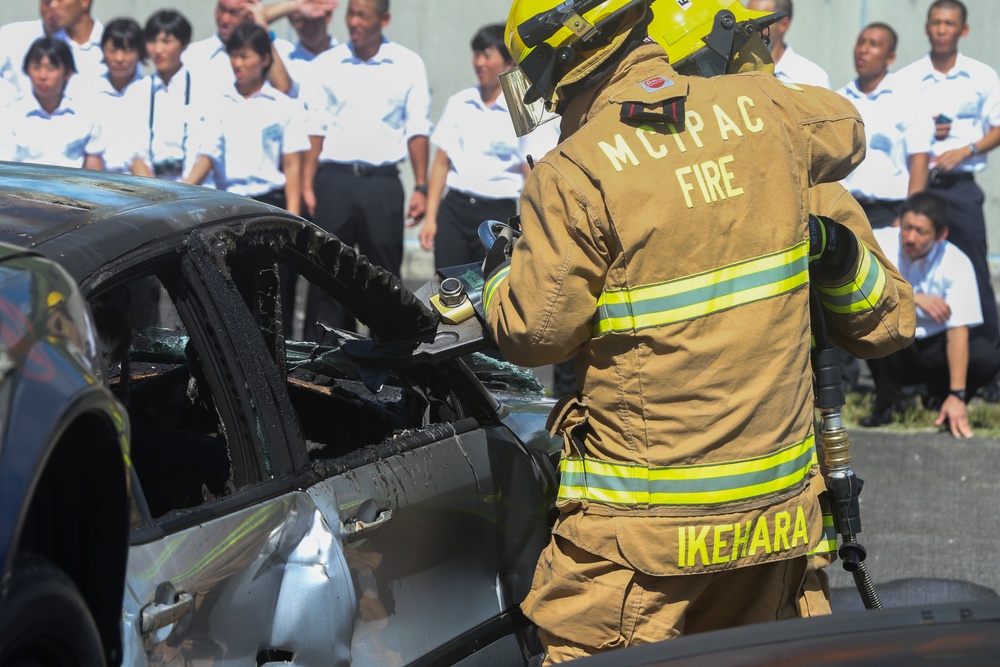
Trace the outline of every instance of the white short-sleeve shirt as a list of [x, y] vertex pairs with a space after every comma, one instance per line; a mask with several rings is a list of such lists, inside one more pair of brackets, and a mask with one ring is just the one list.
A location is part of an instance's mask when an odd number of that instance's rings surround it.
[[[1000, 126], [1000, 79], [994, 69], [985, 64], [959, 53], [954, 68], [946, 74], [938, 73], [934, 68], [929, 55], [909, 65], [898, 73], [899, 81], [897, 85], [915, 99], [920, 109], [932, 119], [941, 113], [952, 120], [951, 129], [948, 137], [940, 141], [935, 140], [932, 145], [933, 156], [937, 156], [948, 150], [967, 147], [982, 138], [991, 128]], [[981, 153], [963, 161], [956, 170], [968, 172], [979, 172], [986, 168], [987, 154]]]
[[974, 269], [970, 260], [962, 251], [946, 240], [936, 244], [928, 255], [912, 261], [901, 249], [899, 228], [888, 227], [874, 230], [875, 237], [887, 258], [894, 263], [901, 274], [913, 287], [915, 292], [944, 298], [951, 310], [951, 316], [946, 323], [937, 323], [917, 306], [916, 311], [916, 338], [921, 339], [936, 335], [948, 329], [963, 326], [974, 327], [983, 323], [980, 297]]
[[71, 49], [78, 74], [87, 77], [97, 77], [105, 75], [107, 71], [101, 46], [101, 40], [104, 30], [103, 24], [95, 19], [92, 31], [88, 39], [82, 44], [76, 42], [64, 35], [61, 35]]
[[[459, 191], [488, 198], [518, 198], [523, 184], [523, 166], [533, 143], [530, 135], [519, 139], [516, 135], [503, 95], [491, 104], [484, 104], [478, 87], [472, 87], [453, 95], [448, 101], [431, 137], [431, 143], [446, 152], [452, 164], [447, 177], [447, 187]], [[542, 155], [535, 154], [534, 159], [540, 159]]]
[[91, 155], [103, 156], [106, 142], [96, 115], [68, 95], [64, 95], [60, 104], [51, 114], [42, 109], [34, 95], [30, 94], [20, 97], [4, 110], [5, 119], [4, 128], [0, 128], [0, 159], [16, 162], [43, 164], [67, 167], [83, 167], [86, 156]]
[[[143, 138], [147, 146], [152, 168], [158, 163], [175, 160], [184, 160], [183, 173], [170, 176], [160, 176], [166, 180], [179, 180], [194, 166], [200, 146], [204, 145], [207, 119], [214, 117], [222, 92], [183, 65], [167, 84], [155, 73], [147, 76], [130, 87], [125, 96], [125, 102], [144, 129]], [[204, 185], [214, 188], [214, 179], [210, 177]]]
[[831, 89], [830, 80], [826, 71], [816, 64], [795, 52], [790, 45], [786, 45], [785, 50], [779, 62], [775, 64], [775, 76], [781, 80], [789, 83], [811, 85]]
[[[292, 86], [288, 94], [291, 98], [298, 98], [304, 86], [303, 82], [311, 78], [312, 64], [320, 54], [312, 52], [300, 43], [293, 45], [287, 40], [275, 40], [275, 47], [287, 70], [292, 81]], [[329, 50], [338, 45], [337, 40], [331, 36]]]
[[321, 161], [362, 162], [378, 166], [396, 164], [406, 158], [410, 138], [430, 135], [430, 95], [425, 65], [417, 54], [393, 42], [384, 40], [377, 54], [367, 61], [357, 58], [350, 43], [342, 44], [319, 55], [313, 62], [313, 79], [302, 95], [310, 114], [311, 134], [325, 137], [321, 156]]
[[139, 112], [126, 102], [126, 96], [131, 88], [144, 79], [139, 70], [122, 91], [116, 90], [106, 74], [98, 77], [73, 76], [67, 86], [67, 93], [79, 99], [101, 119], [113, 119], [114, 132], [107, 132], [107, 142], [104, 158], [106, 172], [129, 173], [132, 162], [137, 158], [149, 161], [148, 148], [148, 140], [145, 136], [147, 118], [140, 118]]
[[852, 81], [837, 92], [852, 102], [864, 120], [867, 142], [867, 152], [864, 161], [842, 182], [854, 196], [886, 200], [904, 200], [908, 194], [909, 176], [907, 158], [912, 155], [930, 152], [934, 129], [932, 119], [897, 88], [895, 75], [889, 73], [872, 93], [866, 94], [858, 89], [856, 81]]
[[310, 146], [304, 108], [266, 82], [262, 89], [246, 99], [237, 92], [227, 92], [220, 101], [216, 120], [209, 125], [215, 128], [208, 142], [202, 146], [201, 154], [212, 159], [216, 173], [216, 182], [219, 189], [246, 196], [259, 196], [283, 187], [287, 181], [280, 169], [283, 155], [306, 151]]
[[0, 77], [0, 109], [4, 108], [14, 101], [18, 96], [18, 91], [14, 84]]

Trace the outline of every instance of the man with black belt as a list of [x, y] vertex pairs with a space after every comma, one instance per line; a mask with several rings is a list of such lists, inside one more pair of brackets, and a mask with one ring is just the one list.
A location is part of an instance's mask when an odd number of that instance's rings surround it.
[[929, 155], [934, 132], [933, 123], [923, 110], [913, 103], [897, 88], [895, 76], [889, 73], [889, 67], [894, 61], [898, 38], [896, 32], [886, 23], [872, 23], [863, 29], [854, 48], [855, 67], [858, 77], [837, 91], [853, 103], [865, 122], [867, 153], [861, 165], [844, 180], [844, 185], [862, 206], [873, 228], [892, 226], [898, 217], [901, 204], [908, 195], [922, 191], [927, 184]]
[[[350, 41], [320, 54], [313, 62], [314, 76], [302, 93], [314, 125], [311, 135], [312, 146], [305, 161], [303, 191], [306, 207], [318, 225], [350, 245], [355, 245], [372, 262], [399, 276], [402, 263], [404, 216], [415, 222], [421, 220], [426, 208], [430, 97], [425, 65], [417, 54], [383, 37], [382, 30], [390, 23], [389, 0], [349, 0], [346, 18]], [[306, 337], [316, 340], [323, 334], [317, 319], [334, 326], [351, 327], [340, 308], [327, 297], [311, 289], [306, 311]], [[397, 165], [409, 155], [416, 188], [410, 198], [408, 213], [404, 209], [404, 194]]]
[[967, 9], [960, 0], [935, 0], [929, 9], [926, 28], [931, 47], [930, 54], [899, 71], [897, 85], [908, 93], [923, 110], [935, 120], [935, 140], [932, 145], [931, 174], [927, 190], [947, 200], [951, 214], [948, 240], [968, 256], [974, 267], [982, 303], [985, 335], [995, 345], [1000, 344], [997, 310], [988, 262], [988, 246], [983, 208], [984, 193], [974, 180], [974, 174], [986, 168], [986, 153], [1000, 145], [1000, 80], [992, 67], [959, 53], [958, 41], [968, 34]]

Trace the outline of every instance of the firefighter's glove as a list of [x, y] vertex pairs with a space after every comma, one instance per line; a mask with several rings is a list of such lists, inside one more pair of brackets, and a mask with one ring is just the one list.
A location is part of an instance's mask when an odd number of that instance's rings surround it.
[[819, 216], [809, 215], [809, 253], [810, 269], [815, 277], [827, 281], [835, 281], [846, 277], [853, 270], [858, 258], [858, 241], [854, 233], [843, 225], [829, 218]]
[[515, 239], [512, 231], [509, 227], [505, 226], [501, 232], [496, 237], [495, 241], [488, 251], [482, 265], [482, 271], [484, 280], [488, 282], [491, 277], [510, 263]]

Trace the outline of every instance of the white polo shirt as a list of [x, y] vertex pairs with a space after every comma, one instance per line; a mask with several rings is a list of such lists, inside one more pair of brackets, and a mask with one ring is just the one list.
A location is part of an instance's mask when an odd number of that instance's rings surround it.
[[811, 85], [831, 89], [829, 76], [820, 66], [793, 51], [791, 46], [786, 44], [785, 49], [780, 61], [775, 64], [775, 76], [781, 80], [789, 83]]
[[909, 176], [907, 158], [912, 155], [930, 152], [934, 131], [933, 123], [927, 114], [897, 89], [895, 75], [887, 74], [872, 93], [866, 94], [859, 90], [856, 81], [852, 81], [837, 92], [852, 102], [859, 112], [864, 122], [867, 141], [867, 152], [864, 161], [843, 181], [843, 185], [856, 197], [890, 200], [904, 200], [908, 194]]
[[18, 91], [14, 84], [0, 77], [0, 109], [4, 108], [14, 101], [18, 96]]
[[104, 30], [103, 24], [95, 19], [92, 31], [88, 39], [82, 44], [77, 43], [67, 36], [62, 34], [63, 39], [71, 48], [78, 75], [95, 77], [102, 76], [108, 73], [100, 43]]
[[[491, 198], [518, 198], [523, 185], [523, 166], [526, 161], [529, 135], [520, 139], [516, 136], [503, 94], [489, 106], [483, 103], [479, 87], [472, 87], [453, 95], [448, 101], [440, 119], [431, 136], [431, 143], [446, 152], [452, 164], [447, 176], [447, 187], [465, 193]], [[535, 155], [536, 160], [542, 155]]]
[[[150, 156], [151, 166], [169, 160], [184, 160], [184, 175], [193, 166], [198, 154], [199, 147], [205, 143], [206, 119], [213, 115], [223, 93], [183, 65], [166, 85], [157, 73], [150, 74], [131, 86], [125, 96], [125, 102], [143, 128], [143, 138]], [[180, 180], [182, 175], [160, 176], [166, 180]], [[210, 177], [205, 185], [214, 188], [214, 180]]]
[[410, 138], [430, 135], [430, 95], [424, 62], [417, 54], [393, 42], [384, 40], [377, 54], [367, 61], [357, 58], [350, 43], [340, 45], [319, 55], [313, 62], [315, 76], [303, 96], [310, 114], [311, 134], [325, 137], [320, 161], [362, 162], [377, 166], [397, 164], [406, 158]]
[[970, 260], [962, 251], [946, 240], [936, 244], [928, 255], [912, 261], [901, 249], [899, 229], [890, 227], [873, 230], [875, 237], [887, 258], [894, 263], [904, 278], [912, 285], [915, 292], [944, 298], [951, 310], [951, 316], [946, 323], [938, 323], [920, 309], [916, 307], [916, 338], [922, 339], [939, 334], [947, 329], [963, 326], [974, 327], [983, 323], [981, 304], [975, 272]]
[[81, 168], [87, 155], [104, 156], [105, 142], [96, 114], [67, 95], [63, 96], [61, 103], [51, 114], [42, 109], [34, 95], [30, 94], [19, 98], [4, 110], [5, 127], [0, 129], [0, 159], [9, 161]]
[[216, 173], [216, 183], [219, 188], [237, 194], [253, 197], [284, 187], [286, 180], [281, 170], [282, 155], [307, 151], [310, 145], [304, 110], [302, 106], [266, 82], [262, 89], [247, 99], [237, 92], [227, 92], [222, 98], [217, 109], [217, 117], [209, 125], [212, 131], [206, 135], [207, 142], [201, 148], [201, 154], [212, 159]]
[[107, 132], [107, 144], [104, 157], [106, 171], [118, 173], [130, 173], [130, 168], [134, 159], [139, 158], [149, 161], [148, 146], [148, 117], [141, 117], [137, 110], [126, 102], [128, 91], [144, 79], [138, 68], [135, 75], [122, 91], [116, 90], [110, 81], [107, 74], [97, 77], [73, 76], [67, 85], [67, 93], [78, 99], [96, 112], [98, 118], [113, 119], [114, 132]]
[[[224, 43], [217, 32], [208, 38], [189, 44], [182, 54], [182, 61], [187, 68], [198, 73], [198, 76], [208, 84], [217, 86], [216, 90], [220, 93], [235, 89], [235, 77], [233, 73], [231, 62]], [[287, 40], [275, 39], [275, 47], [279, 54], [294, 48]]]
[[[303, 46], [301, 42], [293, 45], [289, 41], [278, 39], [275, 42], [275, 47], [292, 80], [292, 87], [287, 95], [293, 98], [299, 97], [303, 86], [303, 81], [309, 79], [313, 61], [321, 54], [314, 53]], [[337, 40], [332, 35], [330, 49], [338, 45]]]
[[[20, 94], [31, 94], [31, 82], [27, 75], [23, 73], [23, 60], [30, 46], [35, 40], [45, 36], [44, 28], [41, 19], [11, 23], [0, 27], [0, 76], [14, 85]], [[54, 37], [65, 39], [65, 32], [59, 31]]]
[[[898, 85], [916, 99], [922, 111], [932, 118], [942, 113], [952, 119], [951, 129], [948, 137], [941, 141], [934, 141], [932, 145], [933, 155], [937, 156], [948, 150], [959, 148], [966, 149], [971, 144], [981, 139], [989, 129], [1000, 125], [1000, 80], [995, 70], [987, 65], [959, 53], [954, 68], [945, 75], [934, 69], [929, 54], [900, 71]], [[968, 172], [978, 172], [986, 169], [987, 155], [981, 154], [967, 158], [956, 170]]]

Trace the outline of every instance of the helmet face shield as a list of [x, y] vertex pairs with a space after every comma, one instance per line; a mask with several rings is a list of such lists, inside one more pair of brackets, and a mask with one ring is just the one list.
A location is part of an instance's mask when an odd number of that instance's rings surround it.
[[[523, 137], [542, 124], [558, 117], [546, 111], [544, 98], [534, 95], [528, 95], [532, 89], [532, 84], [520, 67], [516, 66], [500, 74], [499, 78], [501, 86], [514, 127], [517, 137]], [[526, 103], [524, 99], [535, 99], [530, 103]]]
[[764, 71], [774, 74], [774, 61], [759, 31], [754, 33], [744, 40], [736, 40], [731, 58], [727, 59], [709, 48], [701, 48], [673, 65], [674, 69], [680, 74], [688, 76], [708, 77], [752, 71]]

